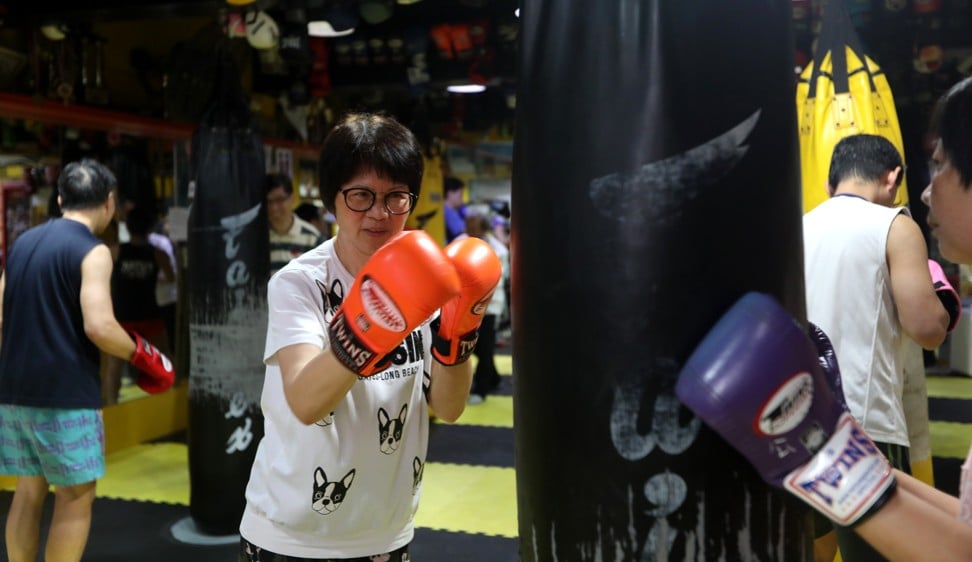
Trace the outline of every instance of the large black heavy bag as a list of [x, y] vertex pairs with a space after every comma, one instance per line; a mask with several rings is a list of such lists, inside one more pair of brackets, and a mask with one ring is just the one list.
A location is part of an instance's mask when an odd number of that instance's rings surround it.
[[190, 513], [198, 528], [207, 534], [236, 534], [244, 505], [244, 492], [257, 445], [264, 432], [259, 403], [264, 374], [262, 359], [266, 328], [266, 284], [269, 272], [269, 236], [262, 180], [265, 174], [262, 142], [240, 89], [238, 74], [227, 50], [220, 53], [216, 93], [192, 137], [192, 185], [188, 232], [188, 267], [190, 362], [188, 418], [188, 437], [190, 484]]
[[681, 364], [720, 315], [742, 294], [753, 289], [775, 295], [797, 318], [805, 318], [802, 269], [800, 172], [795, 122], [789, 0], [640, 0], [533, 0], [522, 4], [513, 189], [513, 311], [517, 490], [521, 559], [525, 561], [606, 561], [812, 560], [808, 510], [795, 500], [767, 487], [749, 464], [675, 399], [674, 386]]

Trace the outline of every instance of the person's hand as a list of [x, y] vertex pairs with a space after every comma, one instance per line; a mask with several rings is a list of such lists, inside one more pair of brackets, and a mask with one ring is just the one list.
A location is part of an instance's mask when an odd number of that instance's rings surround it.
[[460, 293], [443, 305], [439, 317], [432, 323], [433, 341], [432, 356], [443, 365], [457, 365], [467, 360], [475, 348], [484, 313], [502, 274], [502, 265], [498, 257], [487, 242], [473, 237], [466, 237], [453, 242], [446, 247], [445, 252], [455, 267], [461, 282]]
[[840, 525], [853, 525], [880, 508], [896, 487], [890, 464], [836, 396], [838, 365], [820, 346], [821, 340], [812, 341], [798, 324], [771, 296], [749, 292], [727, 311], [689, 357], [680, 374], [675, 391], [681, 401], [750, 461], [767, 483], [786, 489]]
[[173, 384], [175, 379], [173, 366], [170, 360], [153, 345], [135, 332], [129, 333], [135, 343], [135, 351], [129, 363], [140, 371], [135, 381], [139, 388], [150, 394], [156, 394], [168, 390]]
[[929, 269], [936, 293], [949, 315], [949, 324], [947, 331], [952, 332], [958, 324], [961, 317], [962, 309], [962, 303], [957, 292], [949, 282], [940, 264], [934, 260], [930, 259], [928, 261]]
[[334, 355], [345, 367], [363, 376], [373, 375], [388, 366], [387, 356], [416, 328], [446, 302], [459, 293], [460, 281], [452, 263], [435, 241], [425, 231], [413, 230], [399, 234], [375, 252], [362, 268], [348, 294], [329, 325], [330, 346]]

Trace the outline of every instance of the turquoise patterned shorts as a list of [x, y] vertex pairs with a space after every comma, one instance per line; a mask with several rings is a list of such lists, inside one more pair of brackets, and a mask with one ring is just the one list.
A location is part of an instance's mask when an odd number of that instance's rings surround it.
[[18, 476], [44, 476], [49, 484], [56, 486], [71, 486], [94, 481], [103, 476], [105, 472], [103, 423], [100, 411], [91, 409], [64, 409], [31, 407], [1, 404], [0, 409], [0, 473]]

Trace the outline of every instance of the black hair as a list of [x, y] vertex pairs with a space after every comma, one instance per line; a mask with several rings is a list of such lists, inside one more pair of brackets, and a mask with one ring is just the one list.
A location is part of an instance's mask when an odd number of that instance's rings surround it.
[[291, 178], [284, 174], [273, 173], [266, 175], [264, 181], [265, 193], [269, 194], [270, 192], [279, 187], [282, 187], [286, 194], [289, 195], [293, 193], [293, 186]]
[[956, 170], [964, 187], [969, 188], [972, 184], [972, 76], [958, 82], [940, 98], [932, 118], [932, 130], [940, 140], [945, 157]]
[[378, 176], [406, 185], [411, 193], [418, 197], [420, 193], [424, 164], [420, 145], [411, 131], [393, 118], [381, 114], [353, 113], [343, 118], [331, 131], [323, 141], [319, 161], [319, 183], [322, 202], [329, 211], [334, 212], [338, 191], [357, 174], [367, 171], [374, 171]]
[[303, 202], [294, 209], [294, 213], [301, 219], [309, 222], [322, 217], [319, 207], [309, 202]]
[[841, 182], [853, 178], [872, 181], [879, 180], [886, 173], [898, 167], [903, 169], [896, 179], [899, 186], [904, 178], [903, 162], [900, 153], [889, 140], [881, 136], [869, 134], [855, 134], [843, 138], [835, 145], [829, 169], [828, 183], [831, 187], [836, 189]]
[[68, 163], [61, 172], [57, 182], [62, 210], [83, 210], [98, 207], [106, 202], [110, 194], [117, 186], [117, 182], [113, 173], [104, 165], [92, 159], [85, 158], [79, 161]]
[[126, 214], [125, 221], [126, 227], [131, 235], [142, 236], [147, 236], [151, 231], [155, 223], [155, 218], [153, 214], [150, 210], [143, 207], [134, 207]]
[[443, 192], [447, 193], [458, 190], [462, 190], [465, 186], [464, 182], [458, 178], [450, 176], [446, 176], [443, 181]]

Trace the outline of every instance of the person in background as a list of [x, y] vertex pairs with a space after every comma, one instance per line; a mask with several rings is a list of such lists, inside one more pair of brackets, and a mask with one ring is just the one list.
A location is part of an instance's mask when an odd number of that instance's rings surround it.
[[[165, 322], [156, 300], [156, 288], [159, 277], [168, 282], [174, 282], [175, 274], [168, 256], [161, 250], [150, 244], [148, 238], [155, 221], [149, 210], [136, 206], [128, 212], [125, 223], [129, 234], [129, 240], [119, 245], [111, 280], [111, 292], [115, 316], [126, 330], [141, 333], [147, 340], [168, 355], [169, 345]], [[121, 386], [122, 373], [126, 368], [126, 362], [120, 358], [107, 355], [103, 385], [104, 405], [111, 405], [117, 403]]]
[[310, 202], [305, 201], [295, 208], [294, 213], [301, 219], [315, 227], [322, 236], [326, 239], [331, 238], [331, 231], [329, 222], [325, 219], [325, 212], [321, 206]]
[[10, 562], [35, 562], [39, 553], [41, 520], [49, 487], [54, 486], [54, 507], [42, 558], [49, 561], [72, 562], [81, 560], [88, 538], [97, 481], [105, 471], [100, 364], [101, 352], [129, 361], [143, 372], [138, 383], [157, 392], [169, 387], [174, 377], [169, 360], [138, 334], [127, 333], [114, 317], [110, 287], [113, 265], [110, 250], [97, 238], [110, 224], [115, 214], [116, 182], [114, 175], [99, 162], [86, 159], [66, 164], [57, 182], [62, 218], [54, 218], [23, 233], [12, 246], [0, 283], [0, 464], [6, 473], [19, 477], [6, 520], [5, 534], [7, 558]]
[[168, 345], [168, 351], [175, 356], [176, 338], [175, 333], [176, 309], [178, 298], [178, 271], [173, 242], [168, 235], [167, 221], [163, 221], [159, 232], [150, 232], [148, 238], [149, 243], [155, 248], [161, 250], [166, 254], [174, 276], [171, 280], [167, 280], [164, 271], [160, 270], [156, 285], [156, 302], [165, 325], [166, 337]]
[[457, 178], [449, 176], [445, 178], [443, 183], [444, 203], [444, 213], [446, 232], [446, 242], [448, 243], [453, 241], [461, 234], [465, 232], [465, 219], [466, 209], [464, 199], [464, 195], [465, 185], [463, 181]]
[[479, 338], [476, 343], [474, 354], [477, 358], [477, 364], [474, 373], [472, 387], [468, 403], [473, 405], [482, 403], [488, 394], [497, 389], [502, 380], [495, 363], [495, 352], [497, 340], [497, 327], [499, 318], [506, 307], [506, 295], [502, 289], [509, 277], [508, 248], [492, 234], [488, 215], [471, 211], [466, 215], [465, 226], [466, 235], [486, 241], [499, 258], [502, 265], [502, 272], [500, 283], [488, 305], [479, 332]]
[[297, 216], [294, 212], [294, 196], [292, 180], [285, 174], [268, 174], [265, 178], [265, 185], [268, 219], [270, 230], [270, 272], [271, 276], [294, 258], [324, 242], [326, 238], [312, 225]]
[[[834, 148], [828, 178], [830, 198], [803, 216], [807, 318], [830, 337], [840, 364], [847, 407], [896, 468], [909, 472], [909, 436], [903, 404], [904, 354], [911, 340], [930, 350], [945, 341], [950, 317], [935, 291], [923, 234], [906, 209], [895, 204], [903, 175], [902, 158], [892, 143], [880, 135], [858, 134], [842, 138]], [[819, 560], [833, 560], [835, 537], [845, 562], [880, 561], [882, 557], [852, 532], [820, 518], [817, 528]], [[825, 532], [832, 527], [837, 534]]]
[[412, 133], [392, 118], [373, 114], [346, 115], [322, 142], [319, 171], [322, 201], [334, 214], [339, 227], [334, 237], [291, 261], [268, 281], [269, 316], [265, 351], [266, 375], [261, 402], [265, 418], [265, 435], [260, 441], [245, 494], [246, 505], [240, 526], [239, 562], [274, 562], [286, 560], [322, 560], [407, 562], [423, 481], [429, 435], [429, 411], [445, 422], [455, 421], [464, 411], [472, 377], [469, 348], [482, 321], [481, 311], [499, 279], [501, 266], [485, 242], [473, 239], [460, 240], [445, 250], [423, 230], [402, 231], [419, 195], [424, 166], [420, 145]]

